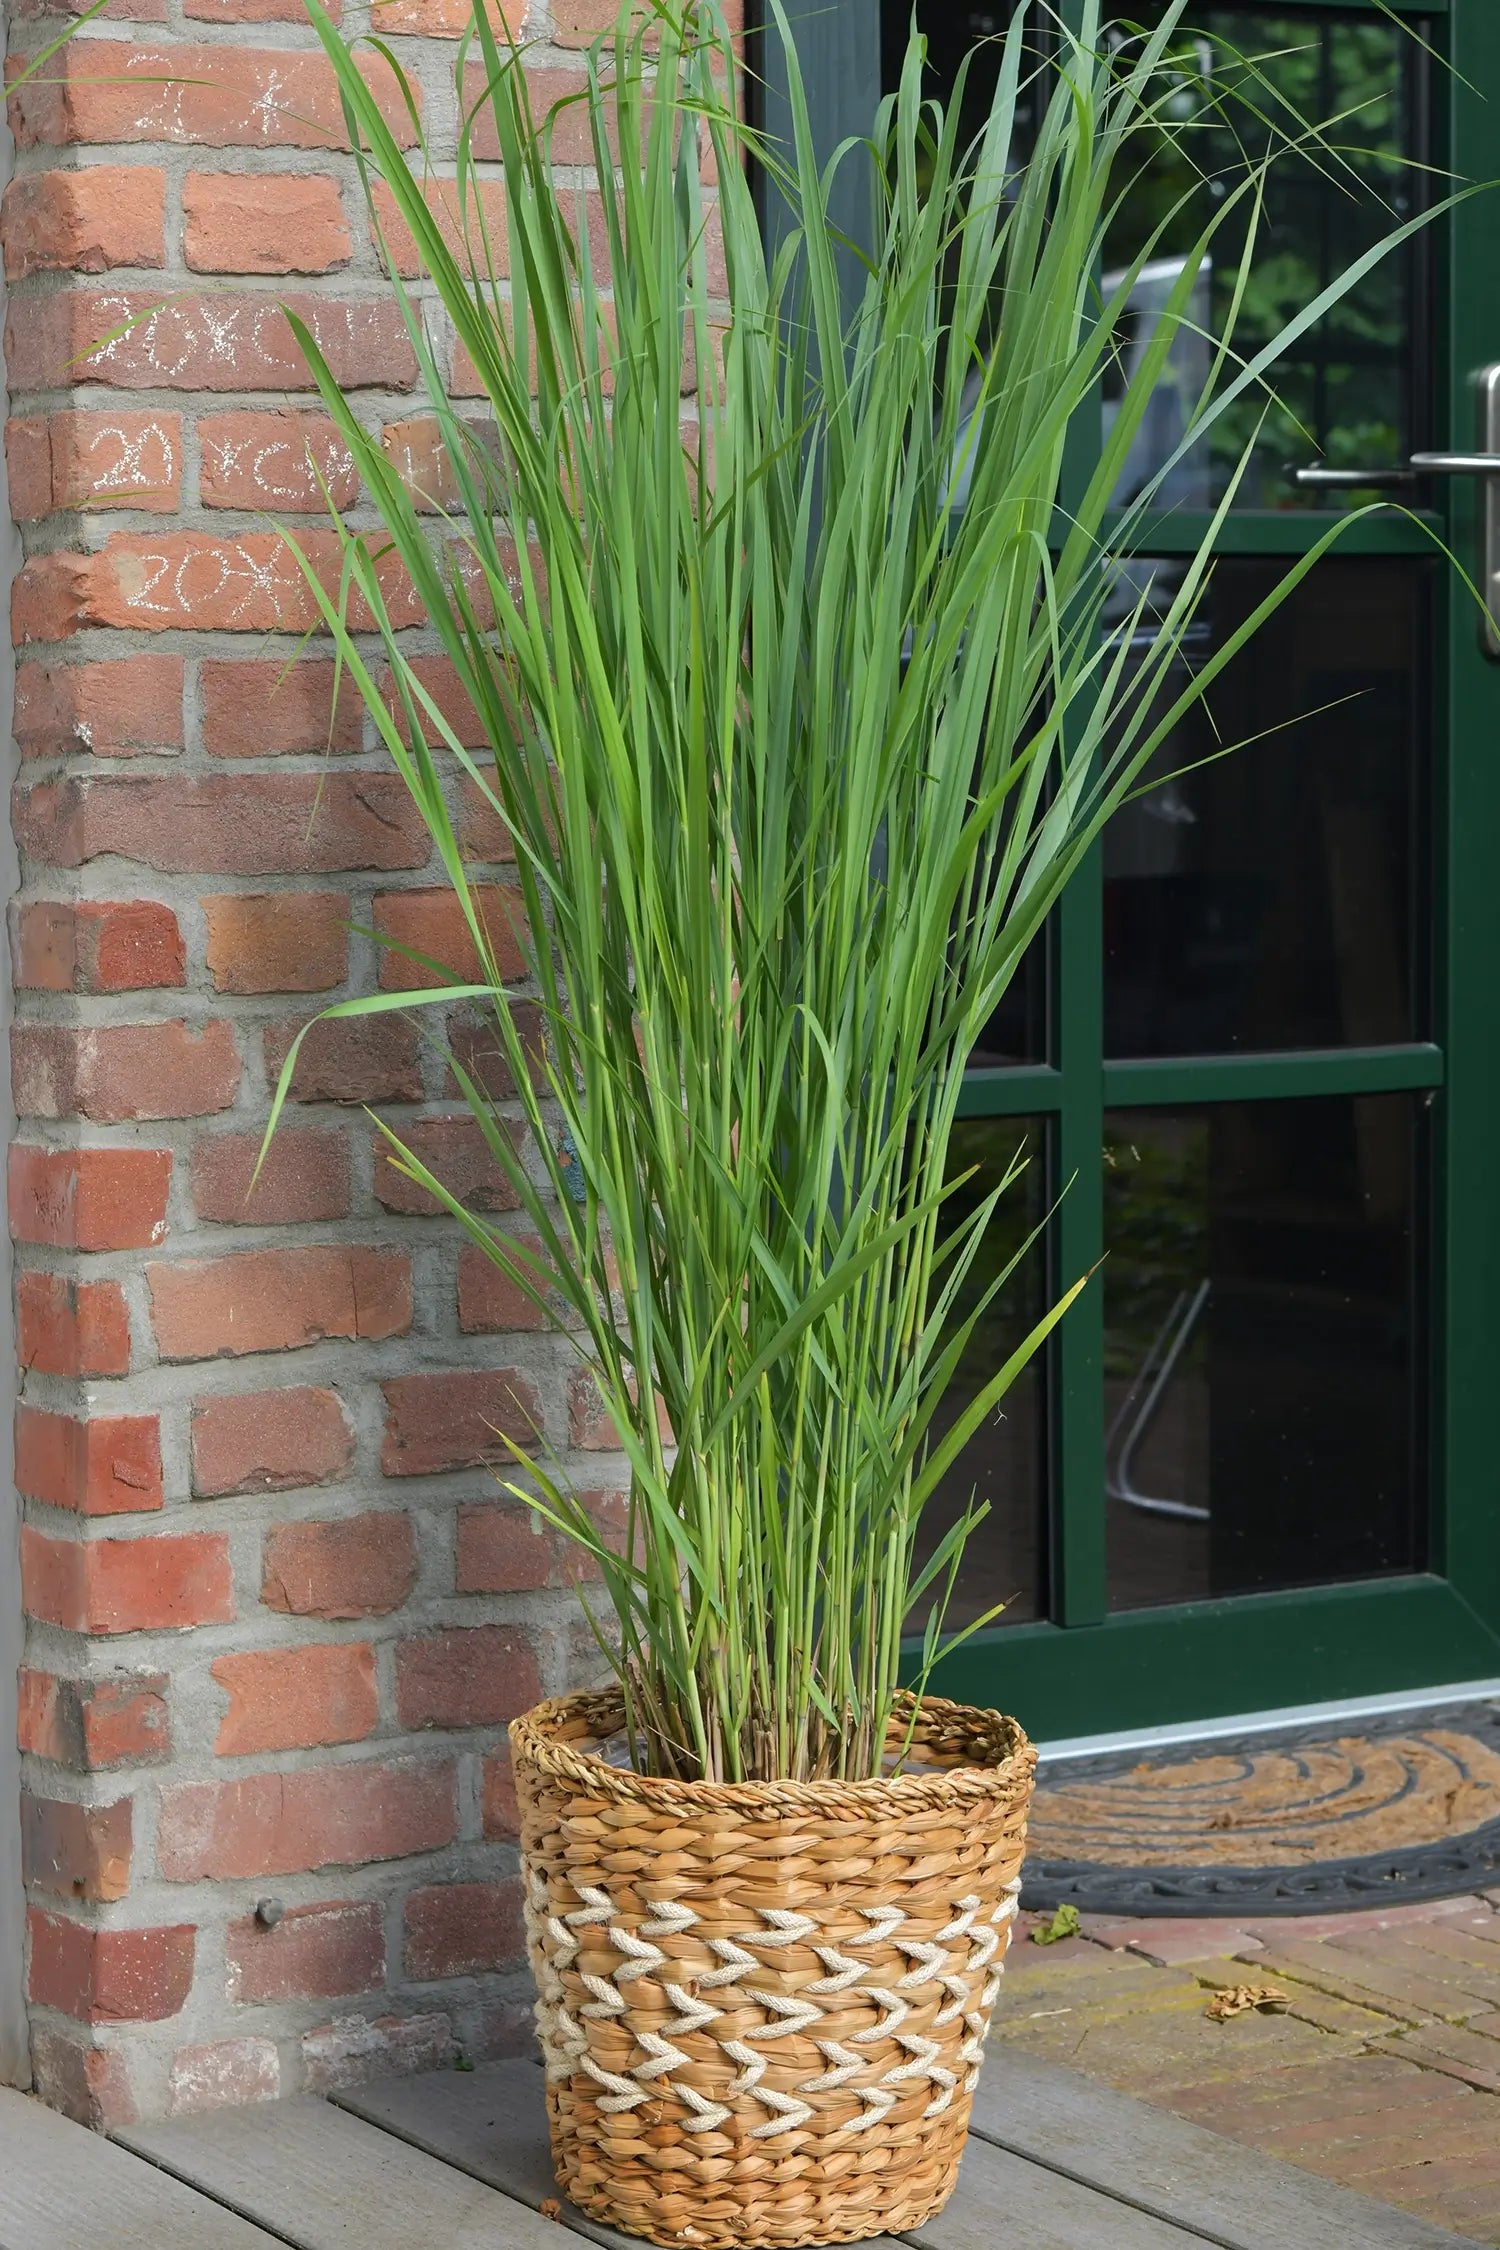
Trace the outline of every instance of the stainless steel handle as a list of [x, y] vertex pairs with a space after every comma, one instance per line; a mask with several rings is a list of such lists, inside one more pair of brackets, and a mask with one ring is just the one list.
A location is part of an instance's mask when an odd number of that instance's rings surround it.
[[1500, 475], [1500, 453], [1417, 452], [1410, 456], [1411, 469], [1422, 474], [1471, 474], [1483, 477]]
[[1482, 535], [1481, 571], [1487, 614], [1481, 630], [1481, 646], [1488, 657], [1500, 660], [1500, 364], [1499, 360], [1482, 369], [1476, 380], [1478, 449], [1472, 452], [1422, 451], [1411, 453], [1406, 469], [1329, 468], [1319, 463], [1293, 471], [1293, 482], [1304, 488], [1332, 490], [1396, 488], [1413, 485], [1420, 476], [1472, 475], [1482, 480], [1480, 507]]
[[1500, 454], [1421, 451], [1411, 454], [1407, 469], [1332, 468], [1319, 464], [1296, 468], [1293, 479], [1300, 487], [1316, 489], [1387, 489], [1414, 485], [1418, 476], [1439, 474], [1489, 476], [1500, 475]]
[[1349, 468], [1332, 468], [1319, 464], [1295, 469], [1293, 473], [1295, 483], [1303, 488], [1324, 489], [1384, 489], [1406, 487], [1416, 483], [1414, 471], [1409, 469], [1364, 470]]

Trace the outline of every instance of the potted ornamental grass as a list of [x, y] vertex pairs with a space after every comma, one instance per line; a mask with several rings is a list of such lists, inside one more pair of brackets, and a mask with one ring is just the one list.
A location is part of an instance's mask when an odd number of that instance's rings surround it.
[[[534, 108], [522, 51], [479, 8], [460, 56], [456, 165], [405, 156], [368, 60], [308, 1], [339, 82], [378, 237], [406, 314], [432, 428], [422, 467], [400, 466], [354, 416], [305, 327], [297, 333], [379, 527], [339, 519], [341, 579], [303, 563], [339, 657], [429, 828], [470, 936], [468, 973], [420, 961], [425, 988], [344, 1002], [331, 1015], [420, 1006], [481, 1012], [508, 1067], [506, 1092], [455, 1050], [455, 1079], [520, 1207], [515, 1224], [471, 1210], [388, 1127], [389, 1154], [580, 1354], [629, 1464], [625, 1535], [609, 1538], [542, 1445], [508, 1440], [508, 1488], [578, 1542], [607, 1686], [542, 1704], [512, 1727], [532, 1959], [558, 2180], [591, 2218], [665, 2243], [803, 2245], [911, 2230], [951, 2191], [1018, 1892], [1034, 1752], [1014, 1721], [927, 1692], [975, 1505], [924, 1548], [922, 1511], [1087, 1277], [954, 1412], [944, 1392], [1005, 1273], [983, 1268], [988, 1221], [1014, 1177], [954, 1204], [950, 1146], [965, 1060], [1071, 875], [1184, 714], [1339, 533], [1334, 523], [1260, 613], [1187, 674], [1182, 659], [1209, 575], [1211, 537], [1160, 587], [1121, 558], [1174, 465], [1264, 391], [1274, 360], [1374, 261], [1371, 254], [1248, 358], [1220, 338], [1174, 454], [1119, 509], [1118, 480], [1229, 212], [1254, 225], [1261, 168], [1224, 187], [1145, 339], [1124, 350], [1134, 285], [1175, 211], [1105, 290], [1103, 243], [1139, 135], [1170, 133], [1182, 0], [1127, 42], [1109, 36], [1096, 0], [1038, 50], [1017, 15], [977, 139], [928, 98], [918, 38], [868, 138], [821, 165], [785, 18], [771, 0], [792, 129], [772, 144], [744, 122], [747, 61], [710, 0], [660, 0], [588, 53], [586, 93], [548, 113]], [[1113, 366], [1119, 395], [1093, 480], [1065, 520], [1058, 509], [1065, 444]], [[470, 864], [454, 807], [465, 791], [505, 837], [514, 881]], [[421, 611], [480, 722], [456, 724], [404, 628]], [[842, 242], [827, 215], [848, 167], [865, 179], [867, 244]], [[597, 186], [553, 165], [564, 119], [575, 165], [582, 122]]]

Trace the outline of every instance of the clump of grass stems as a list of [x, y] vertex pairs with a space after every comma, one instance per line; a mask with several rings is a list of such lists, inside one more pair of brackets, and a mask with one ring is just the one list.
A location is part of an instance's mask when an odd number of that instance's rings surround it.
[[[1122, 342], [1132, 286], [1158, 235], [1105, 299], [1098, 286], [1103, 240], [1141, 128], [1171, 129], [1161, 85], [1184, 0], [1130, 46], [1110, 48], [1096, 0], [1041, 62], [1016, 17], [979, 139], [926, 96], [917, 38], [869, 141], [840, 155], [868, 176], [873, 229], [851, 299], [786, 20], [792, 145], [757, 145], [731, 98], [741, 61], [712, 0], [663, 0], [589, 53], [583, 101], [600, 192], [584, 250], [582, 195], [553, 172], [553, 114], [534, 115], [523, 56], [478, 9], [461, 57], [458, 162], [436, 209], [332, 20], [310, 0], [378, 218], [382, 184], [474, 374], [491, 432], [480, 438], [448, 394], [418, 298], [397, 282], [443, 462], [435, 515], [350, 410], [306, 328], [293, 325], [382, 526], [374, 535], [339, 521], [345, 570], [332, 589], [303, 561], [338, 651], [429, 828], [483, 968], [477, 977], [340, 1003], [334, 1016], [416, 1005], [482, 1008], [510, 1067], [519, 1129], [461, 1060], [457, 1083], [516, 1194], [531, 1241], [466, 1208], [387, 1127], [395, 1160], [586, 1356], [630, 1464], [629, 1539], [616, 1552], [542, 1447], [513, 1444], [512, 1490], [575, 1538], [603, 1579], [601, 1638], [624, 1686], [632, 1754], [648, 1771], [713, 1780], [863, 1778], [881, 1771], [909, 1616], [928, 1605], [918, 1685], [944, 1649], [944, 1601], [981, 1509], [972, 1506], [917, 1568], [921, 1510], [1085, 1281], [1081, 1276], [937, 1439], [933, 1413], [1003, 1273], [955, 1307], [1005, 1183], [947, 1228], [948, 1149], [966, 1056], [1070, 877], [1182, 716], [1338, 535], [1332, 524], [1254, 617], [1189, 678], [1181, 654], [1209, 575], [1212, 534], [1160, 595], [1138, 565], [1121, 620], [1116, 566], [1170, 462], [1118, 522], [1109, 515], [1119, 473], [1219, 229], [1259, 199], [1257, 167], [1216, 203], [1127, 386], [1086, 492], [1068, 521], [1058, 515], [1065, 445]], [[466, 864], [449, 809], [455, 774], [468, 778], [511, 836], [535, 993], [507, 982], [494, 910]], [[488, 751], [473, 756], [428, 690], [386, 598], [398, 562], [481, 719]], [[1246, 365], [1222, 341], [1190, 434], [1196, 440], [1373, 261], [1374, 251]], [[752, 152], [785, 219], [768, 251], [744, 159]], [[522, 1004], [539, 992], [546, 1044], [538, 1076]], [[353, 625], [355, 596], [373, 617], [388, 682]]]

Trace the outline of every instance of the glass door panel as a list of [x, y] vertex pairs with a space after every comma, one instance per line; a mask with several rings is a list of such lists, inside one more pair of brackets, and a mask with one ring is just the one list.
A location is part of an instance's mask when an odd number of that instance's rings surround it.
[[[1003, 1603], [1002, 1623], [1011, 1626], [1047, 1616], [1047, 1494], [1048, 1370], [1045, 1357], [1036, 1358], [955, 1462], [921, 1518], [917, 1557], [925, 1563], [971, 1503], [987, 1504], [990, 1512], [974, 1534], [946, 1615], [949, 1630], [969, 1625]], [[993, 1278], [1011, 1268], [1008, 1279], [984, 1310], [939, 1410], [932, 1437], [938, 1443], [989, 1378], [1014, 1351], [1045, 1311], [1049, 1286], [1045, 1247], [1032, 1241], [1047, 1207], [1047, 1128], [1041, 1119], [993, 1118], [960, 1120], [950, 1145], [949, 1178], [960, 1182], [947, 1206], [951, 1223], [958, 1224], [1018, 1165], [1023, 1167], [999, 1202], [954, 1314], [960, 1323], [972, 1313]], [[909, 1623], [913, 1631], [924, 1625], [931, 1601], [924, 1601]]]
[[1110, 1608], [1119, 1609], [1355, 1579], [1425, 1566], [1422, 1191], [1415, 1096], [1400, 1095], [1222, 1103], [1168, 1111], [1117, 1111], [1107, 1115], [1104, 1165], [1106, 1458]]
[[[1202, 331], [1179, 334], [1153, 416], [1143, 427], [1122, 482], [1122, 504], [1175, 447], [1211, 363], [1212, 345], [1233, 323], [1232, 349], [1249, 360], [1362, 254], [1422, 205], [1429, 149], [1430, 58], [1411, 30], [1380, 8], [1197, 6], [1191, 9], [1161, 77], [1170, 128], [1146, 144], [1105, 247], [1106, 290], [1149, 248], [1123, 364], [1144, 347], [1165, 297], [1218, 199], [1238, 198], [1213, 242], [1194, 310]], [[1426, 438], [1431, 394], [1428, 247], [1421, 235], [1377, 265], [1276, 363], [1273, 396], [1253, 387], [1229, 408], [1173, 479], [1165, 503], [1203, 507], [1219, 500], [1248, 449], [1251, 462], [1234, 504], [1246, 510], [1342, 505], [1370, 494], [1296, 483], [1298, 463], [1397, 473]], [[1263, 210], [1242, 190], [1252, 167], [1265, 164]], [[1106, 382], [1106, 416], [1124, 369]], [[1123, 49], [1137, 36], [1117, 28], [1109, 37]], [[1160, 20], [1160, 4], [1143, 12], [1146, 24]]]
[[[1117, 814], [1103, 841], [1105, 1054], [1116, 1057], [1381, 1046], [1427, 1036], [1428, 792], [1432, 758], [1434, 565], [1417, 557], [1359, 557], [1326, 560], [1261, 630], [1160, 748], [1148, 779], [1156, 784]], [[1279, 559], [1224, 556], [1197, 617], [1189, 660], [1206, 661], [1272, 592], [1287, 566]], [[1168, 600], [1182, 566], [1165, 561], [1129, 565], [1131, 581], [1148, 573]], [[1164, 707], [1185, 685], [1186, 664], [1163, 686]]]

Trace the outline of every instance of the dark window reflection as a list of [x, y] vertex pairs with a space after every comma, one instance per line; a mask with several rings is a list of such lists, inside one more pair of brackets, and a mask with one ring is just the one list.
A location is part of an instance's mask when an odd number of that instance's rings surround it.
[[[1117, 815], [1105, 834], [1105, 1052], [1115, 1057], [1394, 1044], [1425, 1036], [1422, 883], [1429, 755], [1431, 570], [1415, 559], [1352, 558], [1323, 563], [1261, 630], [1160, 748], [1147, 779], [1155, 784]], [[1186, 682], [1188, 664], [1203, 664], [1273, 589], [1284, 564], [1222, 558], [1183, 655], [1158, 694], [1163, 712]], [[1143, 562], [1126, 566], [1170, 595], [1179, 565]], [[1149, 627], [1137, 637], [1149, 656]]]
[[1111, 1608], [1122, 1609], [1421, 1569], [1426, 1558], [1419, 1297], [1423, 1231], [1418, 1097], [1387, 1096], [1216, 1105], [1170, 1112], [1116, 1112], [1107, 1119], [1105, 1155], [1108, 1559]]
[[[1025, 1621], [1046, 1614], [1044, 1515], [1046, 1502], [1044, 1354], [1034, 1359], [963, 1452], [923, 1513], [917, 1542], [919, 1561], [931, 1556], [972, 1498], [989, 1502], [991, 1512], [973, 1534], [946, 1619], [950, 1627], [972, 1622], [1000, 1601], [1008, 1605], [998, 1624]], [[1019, 1155], [1026, 1165], [999, 1201], [953, 1317], [961, 1325], [995, 1277], [1014, 1259], [1044, 1216], [1046, 1188], [1045, 1129], [1037, 1120], [987, 1119], [959, 1121], [950, 1144], [949, 1177], [974, 1173], [944, 1207], [949, 1225], [957, 1224], [1002, 1180]], [[1009, 1357], [1047, 1309], [1044, 1245], [1036, 1243], [983, 1313], [935, 1420], [932, 1441], [940, 1441], [986, 1381]], [[925, 1601], [908, 1622], [908, 1630], [919, 1630], [927, 1615]]]
[[975, 1068], [1048, 1060], [1048, 1009], [1047, 938], [1044, 932], [1033, 941], [1005, 992], [981, 1031], [970, 1060]]
[[[1234, 324], [1233, 349], [1241, 361], [1252, 357], [1350, 265], [1421, 207], [1427, 58], [1412, 31], [1376, 9], [1197, 7], [1192, 9], [1161, 78], [1162, 131], [1141, 134], [1130, 159], [1133, 177], [1106, 246], [1106, 288], [1150, 245], [1152, 257], [1139, 278], [1119, 363], [1106, 387], [1106, 418], [1148, 345], [1166, 297], [1214, 206], [1273, 151], [1257, 239], [1248, 240], [1250, 199], [1229, 213], [1122, 477], [1121, 499], [1132, 498], [1178, 444], [1232, 312], [1248, 250], [1250, 274]], [[1162, 505], [1204, 506], [1219, 498], [1247, 446], [1253, 461], [1234, 504], [1250, 508], [1341, 506], [1369, 498], [1369, 491], [1320, 493], [1297, 487], [1289, 472], [1294, 465], [1394, 469], [1427, 434], [1427, 249], [1421, 234], [1380, 262], [1277, 361], [1270, 378], [1274, 395], [1252, 385], [1225, 413], [1160, 494]], [[1138, 22], [1160, 17], [1159, 2], [1121, 12]], [[1322, 128], [1318, 141], [1287, 153], [1307, 125]]]

